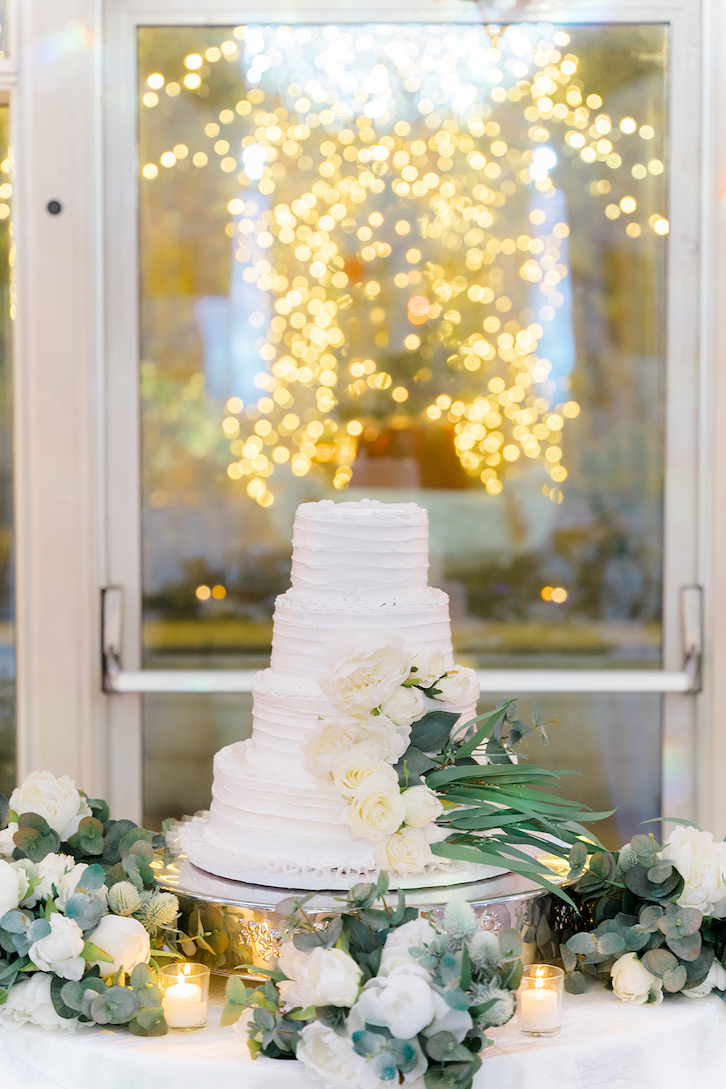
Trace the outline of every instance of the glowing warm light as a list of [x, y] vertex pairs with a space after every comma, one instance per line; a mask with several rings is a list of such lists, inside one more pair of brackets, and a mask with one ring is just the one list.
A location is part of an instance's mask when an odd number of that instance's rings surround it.
[[218, 584], [213, 587], [211, 592], [214, 599], [221, 600], [225, 598], [227, 593], [226, 588], [223, 586]]
[[[350, 486], [359, 437], [368, 443], [386, 427], [444, 428], [464, 472], [493, 497], [534, 462], [557, 484], [568, 478], [561, 461], [568, 421], [581, 411], [574, 400], [561, 407], [542, 339], [569, 295], [568, 223], [558, 219], [551, 172], [577, 166], [598, 213], [613, 221], [638, 211], [644, 223], [651, 185], [636, 200], [618, 171], [638, 181], [664, 172], [660, 158], [632, 164], [639, 142], [620, 138], [638, 132], [657, 155], [661, 133], [629, 116], [611, 116], [574, 55], [558, 52], [571, 41], [563, 30], [542, 31], [544, 40], [502, 36], [475, 65], [464, 59], [481, 35], [451, 30], [458, 43], [445, 74], [405, 58], [406, 75], [398, 78], [399, 55], [383, 53], [369, 69], [364, 35], [351, 33], [350, 61], [335, 28], [325, 29], [316, 48], [338, 66], [277, 89], [272, 77], [284, 58], [305, 56], [306, 29], [237, 26], [226, 40], [175, 60], [187, 69], [183, 85], [205, 99], [220, 71], [244, 49], [247, 90], [237, 103], [218, 101], [186, 143], [155, 151], [163, 167], [205, 168], [211, 158], [228, 177], [224, 229], [235, 272], [254, 301], [244, 319], [259, 400], [230, 397], [220, 426], [235, 459], [225, 470], [263, 508], [275, 502], [270, 476], [283, 466], [300, 478], [309, 473], [340, 490]], [[171, 98], [182, 88], [156, 72], [147, 77], [142, 102], [156, 106], [162, 87]], [[625, 220], [607, 231], [628, 247], [647, 227]], [[497, 112], [503, 102], [526, 120], [521, 133]], [[485, 96], [465, 98], [479, 71], [488, 73]], [[399, 99], [412, 95], [410, 121], [394, 119]], [[517, 219], [522, 188], [530, 205], [526, 234]], [[363, 79], [366, 98], [354, 103], [346, 81]], [[654, 234], [667, 234], [669, 221], [659, 213], [647, 221]], [[563, 491], [544, 483], [542, 495], [559, 504]], [[142, 167], [145, 179], [158, 177], [157, 164]], [[400, 325], [403, 299], [410, 332]]]
[[[212, 595], [212, 591], [210, 587], [206, 585], [201, 585], [196, 588], [195, 593], [196, 597], [201, 601], [207, 601]], [[180, 980], [181, 982], [181, 975]]]

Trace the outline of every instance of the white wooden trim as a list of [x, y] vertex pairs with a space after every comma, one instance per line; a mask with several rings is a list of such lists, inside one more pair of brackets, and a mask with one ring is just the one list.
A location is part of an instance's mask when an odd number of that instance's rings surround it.
[[[97, 336], [101, 278], [97, 211], [100, 194], [97, 168], [99, 145], [98, 49], [101, 5], [95, 0], [23, 0], [15, 9], [18, 86], [12, 93], [12, 138], [15, 159], [14, 236], [17, 246], [18, 317], [15, 323], [15, 510], [17, 627], [18, 774], [38, 768], [69, 774], [94, 795], [108, 786], [104, 716], [98, 657], [101, 511], [99, 502], [98, 459], [99, 362]], [[45, 206], [53, 198], [64, 206], [60, 215], [50, 216]]]

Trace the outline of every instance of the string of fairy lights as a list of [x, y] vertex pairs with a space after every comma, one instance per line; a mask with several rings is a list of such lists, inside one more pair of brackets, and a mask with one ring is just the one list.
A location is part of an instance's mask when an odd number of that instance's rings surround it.
[[[567, 297], [569, 224], [548, 211], [559, 207], [550, 173], [560, 157], [608, 171], [588, 186], [609, 220], [624, 219], [626, 238], [668, 234], [668, 220], [659, 212], [641, 223], [636, 186], [665, 168], [646, 152], [657, 133], [652, 125], [606, 113], [601, 96], [584, 88], [564, 30], [521, 24], [504, 28], [415, 26], [355, 27], [236, 27], [230, 40], [180, 59], [179, 81], [151, 72], [142, 89], [142, 102], [152, 109], [161, 95], [208, 94], [213, 66], [222, 60], [243, 62], [248, 91], [203, 128], [221, 169], [236, 187], [226, 229], [244, 282], [267, 302], [249, 316], [260, 366], [253, 380], [261, 396], [249, 403], [231, 396], [221, 426], [232, 456], [226, 471], [264, 508], [275, 502], [272, 478], [282, 467], [301, 478], [315, 468], [342, 491], [350, 485], [361, 445], [374, 441], [383, 429], [447, 429], [463, 472], [498, 496], [516, 463], [537, 463], [546, 474], [542, 492], [558, 503], [569, 471], [563, 463], [563, 433], [580, 409], [550, 377], [552, 363], [537, 348]], [[194, 152], [181, 143], [159, 155], [162, 169], [188, 157], [199, 170], [213, 163], [212, 149]], [[141, 173], [151, 183], [161, 169], [150, 161]], [[523, 130], [527, 134], [514, 145], [503, 137]]]

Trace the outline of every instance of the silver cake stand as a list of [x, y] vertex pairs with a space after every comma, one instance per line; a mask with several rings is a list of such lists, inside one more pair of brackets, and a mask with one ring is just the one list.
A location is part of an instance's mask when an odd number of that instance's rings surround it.
[[[227, 879], [210, 874], [191, 863], [183, 852], [164, 865], [154, 862], [156, 880], [163, 890], [174, 893], [180, 900], [180, 929], [186, 934], [204, 933], [207, 950], [201, 945], [196, 954], [217, 971], [229, 973], [244, 963], [268, 968], [281, 947], [280, 928], [283, 918], [276, 908], [281, 901], [291, 896], [308, 896], [307, 890], [274, 888]], [[463, 884], [406, 890], [406, 903], [423, 914], [431, 914], [435, 922], [442, 922], [446, 904], [455, 899], [468, 901], [477, 913], [482, 930], [496, 931], [513, 928], [521, 934], [525, 943], [525, 962], [547, 953], [546, 944], [557, 931], [571, 925], [574, 915], [571, 908], [530, 880], [511, 873]], [[304, 909], [313, 923], [322, 926], [325, 918], [344, 909], [341, 892], [322, 890], [315, 893]], [[546, 856], [552, 870], [551, 883], [561, 886], [566, 883], [567, 865], [553, 856]], [[397, 893], [386, 896], [386, 902], [395, 905]]]

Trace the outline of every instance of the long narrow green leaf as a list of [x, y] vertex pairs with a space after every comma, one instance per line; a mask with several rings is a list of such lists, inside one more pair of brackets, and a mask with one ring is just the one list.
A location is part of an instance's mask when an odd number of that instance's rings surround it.
[[513, 769], [516, 765], [482, 765], [450, 766], [434, 772], [427, 776], [427, 784], [435, 789], [457, 781], [478, 778], [484, 780], [502, 780], [510, 778], [516, 783], [520, 775], [545, 779], [555, 779], [568, 772], [546, 770], [527, 765], [521, 772]]
[[472, 848], [458, 848], [454, 845], [445, 842], [432, 845], [432, 849], [438, 855], [473, 863], [498, 866], [505, 865], [512, 871], [531, 880], [567, 903], [574, 908], [574, 903], [566, 891], [551, 882], [539, 872], [514, 860], [508, 858], [502, 855], [484, 853]]
[[457, 759], [469, 757], [480, 744], [486, 739], [493, 729], [499, 719], [503, 717], [508, 707], [516, 700], [510, 699], [500, 708], [493, 713], [479, 716], [464, 725], [466, 728], [478, 721], [486, 717], [485, 723], [457, 752]]

